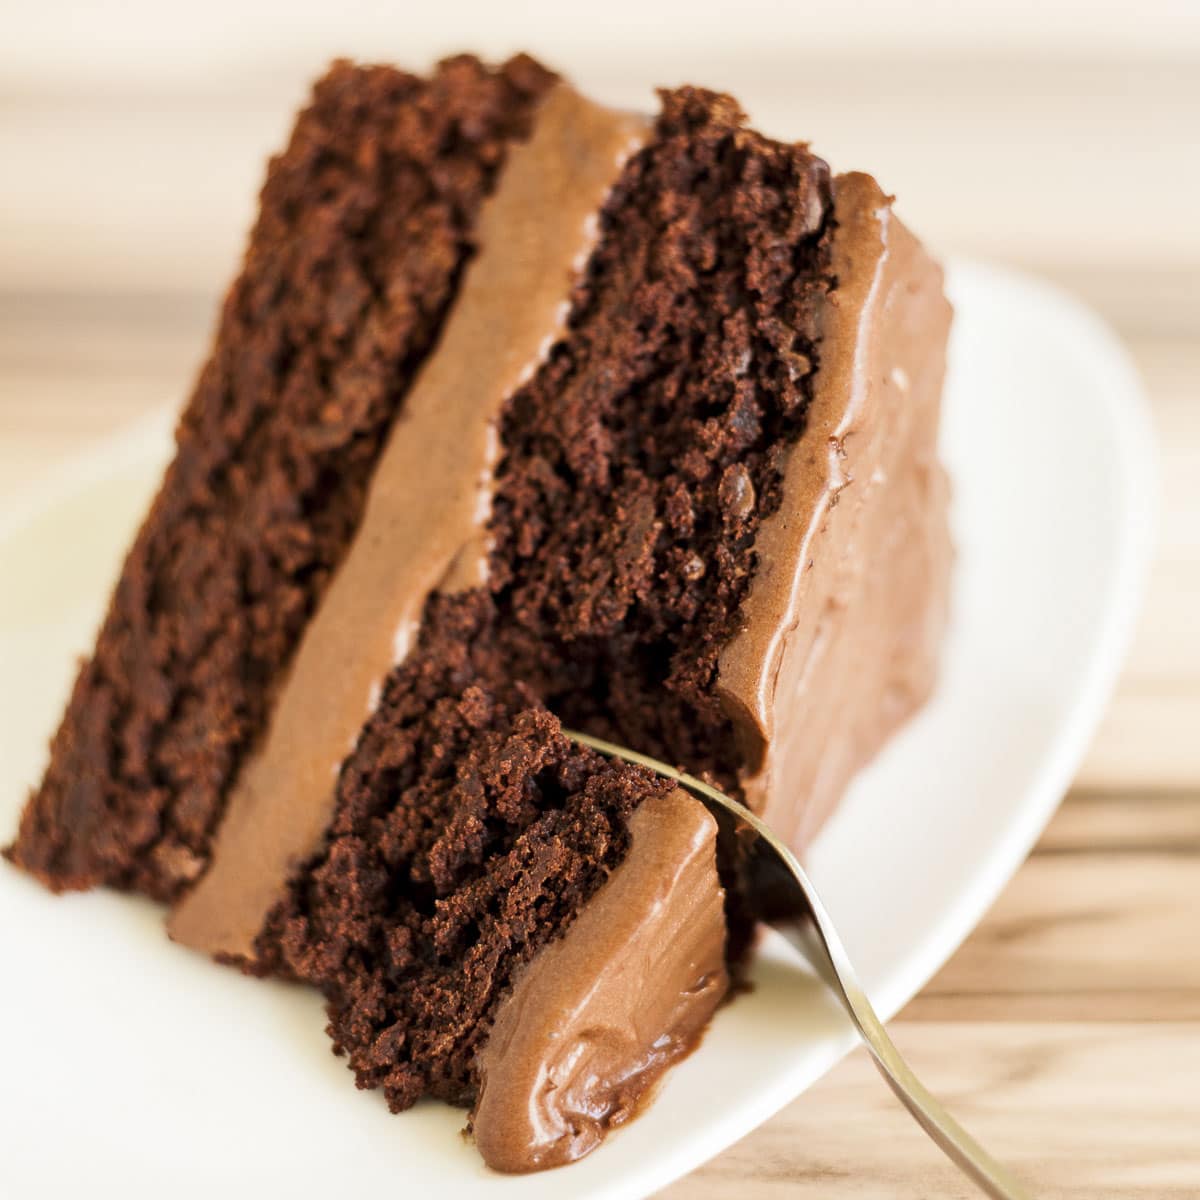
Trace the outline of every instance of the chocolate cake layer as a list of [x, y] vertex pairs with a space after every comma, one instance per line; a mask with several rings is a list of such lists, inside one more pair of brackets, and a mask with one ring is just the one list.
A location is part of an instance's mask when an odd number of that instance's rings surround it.
[[801, 145], [775, 143], [745, 128], [743, 115], [730, 98], [687, 88], [665, 94], [654, 141], [630, 163], [606, 205], [599, 242], [569, 322], [570, 336], [506, 409], [496, 490], [492, 587], [504, 616], [499, 634], [514, 675], [529, 682], [564, 723], [708, 774], [736, 790], [740, 757], [731, 722], [715, 689], [719, 651], [739, 630], [741, 605], [757, 569], [756, 530], [780, 505], [788, 447], [801, 438], [820, 360], [818, 317], [835, 280], [830, 259], [834, 227], [827, 165]]
[[106, 883], [172, 898], [203, 871], [228, 788], [268, 720], [281, 675], [359, 520], [377, 454], [417, 367], [433, 343], [473, 246], [475, 218], [512, 141], [522, 138], [552, 75], [523, 57], [492, 73], [470, 57], [446, 61], [427, 81], [384, 67], [335, 66], [318, 85], [285, 151], [271, 166], [243, 268], [225, 303], [213, 352], [179, 423], [176, 455], [123, 570], [92, 656], [80, 672], [42, 784], [30, 801], [9, 857], [57, 890]]
[[488, 688], [460, 682], [486, 673], [489, 666], [478, 646], [484, 603], [478, 594], [433, 600], [420, 651], [396, 671], [338, 785], [339, 806], [324, 851], [295, 880], [286, 901], [277, 906], [259, 940], [257, 964], [323, 987], [329, 1001], [330, 1033], [363, 1087], [380, 1087], [393, 1110], [401, 1110], [427, 1094], [469, 1107], [479, 1091], [479, 1053], [486, 1043], [496, 1011], [524, 966], [561, 935], [624, 859], [630, 843], [629, 819], [638, 805], [670, 792], [670, 783], [592, 754], [563, 737], [558, 722], [521, 687]]

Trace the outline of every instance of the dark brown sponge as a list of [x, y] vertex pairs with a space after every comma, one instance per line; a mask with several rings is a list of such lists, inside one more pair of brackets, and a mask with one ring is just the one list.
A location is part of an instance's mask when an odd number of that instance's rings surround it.
[[501, 614], [499, 633], [512, 674], [526, 681], [563, 721], [735, 785], [739, 756], [714, 688], [719, 652], [737, 630], [738, 611], [757, 566], [752, 544], [761, 521], [778, 509], [784, 456], [803, 430], [819, 353], [814, 313], [834, 282], [830, 275], [831, 199], [828, 167], [802, 145], [775, 143], [743, 127], [743, 116], [731, 98], [687, 87], [665, 94], [654, 140], [629, 164], [602, 214], [602, 237], [574, 299], [568, 336], [506, 412], [495, 510], [492, 585]]
[[[275, 910], [259, 942], [265, 967], [318, 984], [329, 998], [330, 1034], [364, 1087], [382, 1087], [392, 1109], [406, 1108], [426, 1093], [465, 1106], [476, 1096], [475, 1053], [487, 1038], [494, 1009], [522, 965], [560, 933], [621, 860], [629, 843], [625, 823], [636, 804], [673, 786], [646, 772], [603, 758], [566, 740], [556, 719], [521, 685], [504, 682], [497, 663], [469, 648], [488, 622], [486, 598], [478, 594], [431, 605], [420, 651], [395, 673], [339, 782], [338, 809], [325, 851], [294, 883], [289, 900]], [[500, 679], [493, 688], [464, 680]]]
[[389, 68], [337, 63], [319, 83], [284, 152], [271, 164], [243, 268], [225, 301], [214, 349], [178, 426], [177, 453], [124, 567], [92, 658], [83, 666], [52, 748], [48, 772], [27, 806], [10, 858], [57, 890], [109, 884], [171, 899], [203, 870], [228, 786], [267, 719], [282, 672], [358, 522], [376, 456], [416, 369], [435, 340], [472, 246], [473, 223], [511, 141], [527, 135], [535, 103], [554, 78], [530, 59], [517, 58], [495, 72], [465, 57], [446, 61], [427, 81]]

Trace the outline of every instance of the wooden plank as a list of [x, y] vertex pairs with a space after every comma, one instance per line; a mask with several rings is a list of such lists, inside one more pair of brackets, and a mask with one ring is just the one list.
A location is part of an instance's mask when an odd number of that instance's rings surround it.
[[1200, 957], [1196, 953], [1195, 897], [1200, 896], [1200, 796], [1145, 801], [1087, 800], [1069, 802], [1039, 847], [974, 933], [904, 1012], [905, 1019], [935, 1021], [988, 1019], [1010, 1021], [1054, 1018], [1071, 1022], [1200, 1019]]
[[1117, 792], [1076, 790], [1064, 803], [1041, 838], [1035, 853], [1040, 856], [1059, 854], [1163, 854], [1200, 856], [1200, 797], [1195, 793]]
[[[1194, 1200], [1200, 1180], [1200, 1022], [1154, 1024], [964, 1023], [897, 1023], [894, 1036], [920, 1076], [989, 1148], [1019, 1171], [1038, 1196], [1063, 1200]], [[974, 1199], [977, 1195], [940, 1156], [892, 1096], [861, 1050], [761, 1128], [687, 1179], [660, 1193], [664, 1200], [842, 1200], [900, 1200], [905, 1197]]]
[[1200, 786], [1200, 585], [1200, 405], [1196, 404], [1196, 379], [1200, 377], [1200, 344], [1195, 339], [1133, 338], [1129, 344], [1151, 400], [1162, 477], [1161, 506], [1156, 557], [1135, 642], [1121, 679], [1116, 701], [1111, 705], [1076, 783], [1085, 788], [1184, 788]]
[[1200, 1020], [1200, 967], [1193, 904], [1200, 891], [1200, 856], [1035, 857], [1027, 863], [984, 922], [904, 1014], [913, 1019], [970, 1019], [980, 999], [989, 998], [987, 1012], [1000, 1020], [1020, 1020], [1051, 1013], [1076, 1022], [1098, 1019], [1148, 1020], [1185, 1017]]

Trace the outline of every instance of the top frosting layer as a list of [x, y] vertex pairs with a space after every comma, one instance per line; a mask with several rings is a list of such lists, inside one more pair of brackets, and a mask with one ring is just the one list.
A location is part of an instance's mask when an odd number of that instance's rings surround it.
[[494, 196], [485, 204], [478, 232], [480, 254], [470, 265], [439, 345], [414, 385], [373, 476], [364, 516], [353, 544], [302, 640], [262, 745], [238, 778], [215, 842], [211, 868], [173, 913], [169, 925], [173, 938], [209, 953], [251, 960], [257, 935], [296, 867], [319, 846], [333, 811], [335, 778], [389, 669], [407, 653], [426, 597], [439, 586], [452, 589], [479, 584], [492, 468], [497, 448], [496, 423], [505, 399], [522, 383], [561, 331], [573, 273], [584, 263], [595, 237], [595, 216], [627, 156], [643, 141], [648, 127], [642, 118], [601, 108], [561, 84], [542, 102], [530, 140], [513, 149]]

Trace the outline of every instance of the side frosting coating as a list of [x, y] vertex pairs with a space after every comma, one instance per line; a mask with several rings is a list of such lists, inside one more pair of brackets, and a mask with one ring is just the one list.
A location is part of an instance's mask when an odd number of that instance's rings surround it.
[[756, 540], [757, 572], [742, 610], [743, 628], [720, 656], [719, 685], [748, 763], [741, 780], [748, 802], [800, 850], [812, 839], [854, 774], [931, 692], [945, 617], [951, 553], [946, 514], [948, 486], [936, 445], [945, 345], [952, 313], [942, 291], [942, 272], [892, 212], [890, 201], [868, 175], [847, 173], [834, 182], [833, 270], [838, 282], [821, 316], [821, 358], [805, 433], [792, 450], [785, 472], [783, 504], [761, 527]]
[[664, 1071], [693, 1048], [726, 991], [724, 893], [717, 876], [715, 854], [716, 822], [699, 801], [677, 789], [636, 809], [630, 821], [631, 846], [625, 858], [560, 939], [546, 948], [527, 966], [501, 1007], [480, 1061], [482, 1085], [473, 1120], [474, 1138], [487, 1164], [504, 1172], [527, 1172], [572, 1162], [593, 1150], [611, 1128], [632, 1117]]

